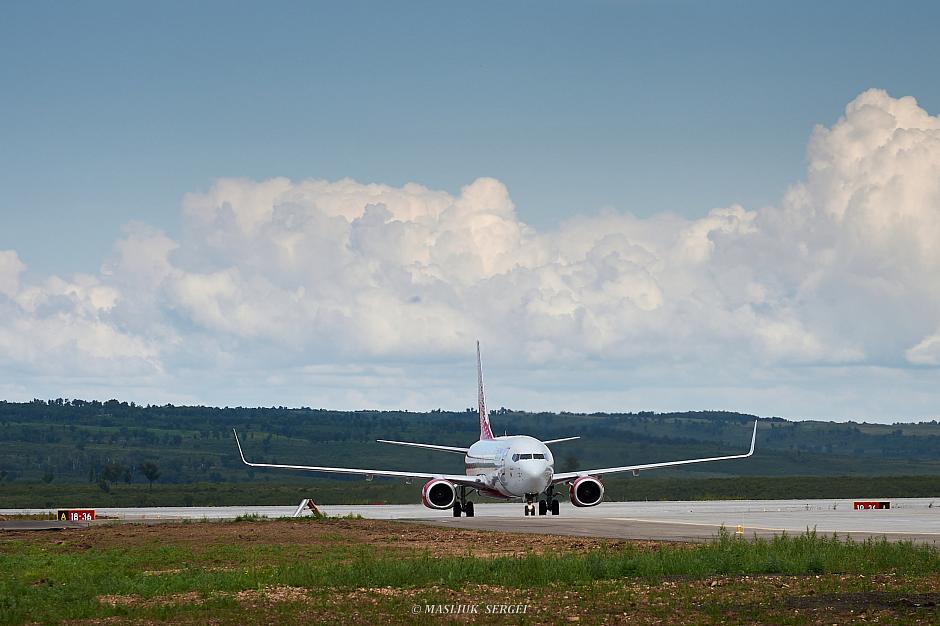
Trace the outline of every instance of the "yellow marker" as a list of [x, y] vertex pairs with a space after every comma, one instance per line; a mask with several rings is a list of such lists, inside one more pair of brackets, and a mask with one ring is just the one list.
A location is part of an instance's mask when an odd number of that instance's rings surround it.
[[743, 536], [743, 526], [741, 525], [737, 525], [736, 530], [736, 536]]

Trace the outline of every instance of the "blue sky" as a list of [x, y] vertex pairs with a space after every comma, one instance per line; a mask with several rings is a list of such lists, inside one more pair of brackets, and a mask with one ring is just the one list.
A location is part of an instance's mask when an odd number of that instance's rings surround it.
[[935, 77], [940, 45], [933, 29], [939, 14], [932, 3], [811, 2], [783, 3], [724, 2], [452, 3], [95, 3], [8, 3], [0, 20], [0, 210], [3, 216], [0, 247], [17, 249], [31, 271], [96, 270], [125, 222], [139, 219], [177, 233], [181, 195], [206, 188], [218, 176], [351, 178], [397, 185], [412, 181], [451, 191], [479, 176], [494, 176], [508, 185], [522, 220], [540, 226], [607, 206], [645, 216], [665, 210], [693, 216], [736, 202], [753, 209], [777, 201], [788, 185], [802, 176], [806, 137], [816, 123], [832, 124], [851, 97], [872, 86], [915, 97], [928, 111], [940, 110], [940, 84]]
[[586, 410], [721, 408], [794, 417], [913, 419], [939, 413], [940, 262], [931, 251], [940, 232], [940, 163], [937, 7], [934, 3], [788, 2], [182, 3], [11, 3], [0, 8], [0, 369], [0, 396], [14, 399], [63, 395], [157, 401], [363, 407], [464, 408], [463, 389], [475, 337], [500, 348], [489, 358], [500, 406]]

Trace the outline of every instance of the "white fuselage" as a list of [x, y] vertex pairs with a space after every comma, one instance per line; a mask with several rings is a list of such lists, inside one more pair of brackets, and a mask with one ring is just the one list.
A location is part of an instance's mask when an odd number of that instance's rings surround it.
[[470, 447], [465, 457], [465, 471], [468, 476], [483, 476], [491, 493], [481, 490], [482, 495], [502, 496], [510, 498], [541, 494], [551, 485], [554, 472], [554, 459], [548, 447], [536, 438], [522, 435], [497, 437], [478, 441]]

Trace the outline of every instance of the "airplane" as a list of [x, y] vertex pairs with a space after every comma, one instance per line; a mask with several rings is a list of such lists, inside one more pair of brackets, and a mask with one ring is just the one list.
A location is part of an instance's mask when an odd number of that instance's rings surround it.
[[553, 455], [548, 446], [578, 439], [578, 436], [541, 441], [527, 435], [494, 436], [485, 403], [480, 345], [477, 340], [478, 404], [480, 439], [468, 448], [431, 444], [384, 440], [377, 442], [464, 455], [465, 474], [445, 474], [335, 467], [292, 465], [248, 462], [242, 449], [237, 432], [233, 429], [238, 450], [244, 464], [253, 467], [297, 470], [365, 476], [368, 481], [377, 476], [384, 477], [427, 480], [421, 495], [423, 506], [438, 510], [452, 509], [454, 517], [474, 517], [474, 503], [467, 498], [474, 492], [482, 496], [505, 500], [523, 499], [525, 503], [524, 515], [540, 515], [559, 515], [558, 485], [567, 484], [570, 502], [577, 507], [591, 507], [600, 504], [604, 495], [604, 487], [600, 477], [609, 474], [628, 472], [638, 475], [640, 471], [691, 464], [747, 458], [754, 454], [758, 423], [755, 419], [749, 452], [741, 454], [555, 473]]

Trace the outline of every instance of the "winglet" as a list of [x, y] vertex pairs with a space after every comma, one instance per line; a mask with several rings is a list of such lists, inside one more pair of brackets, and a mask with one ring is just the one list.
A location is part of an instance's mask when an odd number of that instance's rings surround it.
[[244, 454], [235, 428], [233, 428], [233, 432], [238, 450], [242, 459], [243, 463], [247, 465], [251, 465], [246, 459]]
[[758, 423], [758, 420], [755, 420], [754, 427], [752, 435], [752, 439], [749, 452], [748, 452], [747, 456], [751, 456], [755, 453], [756, 435]]

